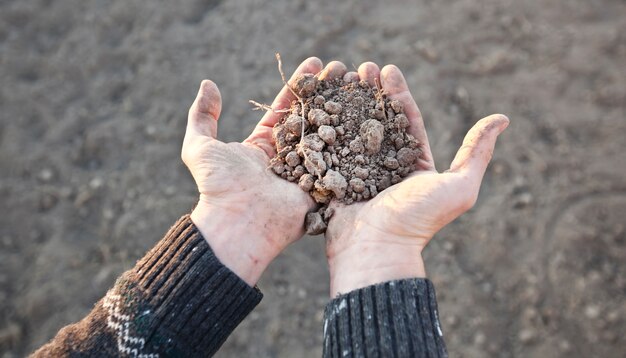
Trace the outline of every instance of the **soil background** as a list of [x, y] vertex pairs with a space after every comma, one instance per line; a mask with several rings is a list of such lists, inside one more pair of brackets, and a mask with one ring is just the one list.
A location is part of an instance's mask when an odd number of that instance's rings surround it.
[[[196, 198], [194, 183], [179, 158], [187, 111], [203, 77], [218, 83], [225, 103], [218, 134], [224, 141], [241, 141], [252, 129], [261, 114], [251, 111], [247, 99], [269, 103], [281, 86], [273, 52], [281, 52], [289, 74], [308, 55], [357, 65], [364, 61], [396, 64], [403, 70], [424, 117], [439, 171], [447, 167], [467, 130], [477, 119], [495, 112], [507, 113], [513, 122], [499, 141], [476, 208], [443, 230], [425, 252], [426, 267], [437, 288], [444, 334], [452, 357], [622, 357], [626, 349], [626, 233], [626, 2], [618, 0], [568, 1], [461, 0], [371, 1], [183, 1], [1, 0], [0, 15], [0, 357], [23, 356], [51, 338], [59, 328], [84, 316], [115, 280], [152, 246], [178, 217], [190, 211]], [[229, 339], [217, 356], [316, 357], [321, 356], [323, 309], [328, 297], [327, 274], [322, 239], [303, 239], [276, 259], [259, 284], [266, 298]]]

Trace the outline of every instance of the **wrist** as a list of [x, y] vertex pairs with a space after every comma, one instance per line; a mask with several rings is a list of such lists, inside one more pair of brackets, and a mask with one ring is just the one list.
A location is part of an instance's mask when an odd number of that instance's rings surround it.
[[255, 227], [253, 218], [246, 211], [234, 209], [230, 207], [221, 207], [208, 203], [201, 199], [189, 217], [203, 236], [220, 262], [244, 281], [251, 286], [255, 286], [262, 274], [276, 256], [280, 253], [280, 249], [275, 248], [264, 229]]
[[401, 237], [397, 238], [389, 236], [376, 238], [375, 233], [370, 236], [362, 236], [351, 238], [351, 244], [334, 251], [333, 242], [329, 243], [327, 251], [330, 275], [330, 293], [332, 298], [354, 290], [389, 281], [412, 278], [425, 278], [426, 274], [422, 256], [423, 247], [410, 238]]

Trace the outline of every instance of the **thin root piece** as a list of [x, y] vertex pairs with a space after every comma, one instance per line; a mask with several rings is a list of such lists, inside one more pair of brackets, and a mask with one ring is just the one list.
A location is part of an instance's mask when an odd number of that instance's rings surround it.
[[293, 89], [288, 83], [286, 79], [285, 75], [282, 69], [282, 61], [281, 57], [279, 53], [275, 54], [278, 64], [278, 68], [283, 84], [291, 91], [293, 95], [301, 101], [302, 101], [302, 99]]
[[290, 109], [274, 109], [270, 106], [269, 105], [260, 103], [253, 100], [249, 100], [249, 104], [250, 103], [255, 106], [252, 110], [260, 110], [271, 111], [275, 113], [287, 113], [291, 111]]
[[384, 94], [383, 92], [381, 83], [379, 78], [375, 78], [376, 90], [376, 94], [375, 96], [377, 101], [380, 103], [384, 118], [387, 120], [387, 115], [383, 96]]
[[[306, 120], [304, 116], [305, 114], [305, 103], [303, 98], [297, 94], [293, 88], [289, 84], [286, 79], [286, 77], [282, 68], [282, 60], [279, 52], [275, 54], [278, 64], [278, 70], [280, 74], [283, 83], [291, 92], [298, 100], [301, 106], [302, 121], [301, 126], [302, 130], [299, 144], [302, 145], [304, 137], [304, 121]], [[306, 161], [308, 157], [303, 149], [303, 153]]]

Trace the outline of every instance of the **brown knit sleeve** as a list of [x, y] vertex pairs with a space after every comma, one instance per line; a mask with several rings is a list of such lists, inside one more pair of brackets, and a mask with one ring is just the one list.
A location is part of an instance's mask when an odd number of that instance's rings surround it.
[[65, 327], [48, 343], [32, 354], [35, 357], [90, 356], [126, 356], [146, 358], [172, 356], [188, 357], [213, 355], [235, 328], [261, 300], [262, 295], [258, 289], [249, 286], [230, 270], [220, 263], [205, 240], [188, 217], [184, 216], [174, 225], [160, 242], [137, 263], [135, 267], [122, 275], [114, 286], [86, 317], [79, 322]]

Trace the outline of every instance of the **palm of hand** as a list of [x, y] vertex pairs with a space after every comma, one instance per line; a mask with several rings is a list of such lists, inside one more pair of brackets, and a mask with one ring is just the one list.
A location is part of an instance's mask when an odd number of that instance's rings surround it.
[[410, 122], [409, 133], [418, 139], [422, 145], [423, 155], [418, 164], [418, 170], [402, 182], [386, 189], [373, 199], [364, 203], [358, 203], [348, 206], [333, 202], [332, 207], [336, 210], [327, 230], [327, 256], [331, 259], [345, 251], [352, 251], [354, 245], [388, 249], [394, 245], [400, 248], [414, 247], [418, 253], [426, 246], [435, 233], [473, 206], [476, 201], [482, 177], [491, 157], [497, 135], [508, 126], [508, 119], [501, 115], [493, 115], [480, 120], [468, 133], [449, 170], [443, 173], [438, 173], [435, 168], [433, 158], [421, 115], [398, 68], [392, 65], [386, 66], [381, 71], [374, 63], [365, 63], [359, 67], [357, 76], [371, 84], [381, 84], [388, 97], [402, 102], [407, 116]]
[[[201, 85], [198, 95], [190, 110], [181, 156], [196, 181], [200, 195], [200, 200], [191, 217], [203, 233], [209, 234], [207, 222], [212, 221], [212, 229], [217, 225], [216, 221], [226, 221], [216, 228], [228, 227], [232, 230], [238, 230], [237, 235], [247, 236], [251, 245], [250, 250], [262, 252], [268, 257], [276, 255], [290, 243], [300, 238], [303, 233], [302, 223], [306, 214], [314, 205], [313, 200], [296, 185], [276, 176], [267, 169], [270, 158], [275, 155], [275, 151], [272, 136], [272, 128], [282, 115], [278, 111], [267, 111], [250, 136], [242, 143], [224, 143], [216, 139], [218, 123], [222, 104], [220, 92], [213, 82], [205, 80]], [[292, 80], [301, 73], [318, 73], [323, 65], [318, 58], [310, 58], [301, 63], [294, 73]], [[286, 85], [278, 95], [272, 104], [274, 110], [288, 108], [295, 97]]]
[[463, 178], [450, 173], [439, 174], [435, 171], [416, 172], [402, 182], [387, 189], [368, 202], [353, 204], [349, 206], [334, 204], [335, 214], [329, 226], [327, 234], [329, 241], [329, 250], [328, 255], [332, 256], [348, 246], [356, 243], [374, 239], [380, 244], [393, 244], [400, 240], [410, 240], [410, 244], [423, 248], [433, 235], [471, 205], [472, 198], [467, 197], [467, 193], [460, 190], [465, 185]]
[[299, 223], [313, 204], [312, 199], [296, 185], [280, 178], [268, 169], [269, 157], [264, 150], [252, 142], [236, 143], [224, 143], [208, 137], [202, 137], [194, 145], [196, 155], [185, 159], [197, 183], [201, 203], [232, 212], [242, 220], [259, 224], [257, 230], [268, 230], [263, 236], [270, 240], [280, 250], [302, 235], [302, 229]]

